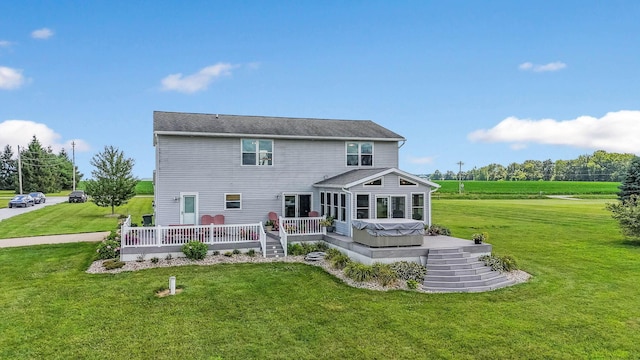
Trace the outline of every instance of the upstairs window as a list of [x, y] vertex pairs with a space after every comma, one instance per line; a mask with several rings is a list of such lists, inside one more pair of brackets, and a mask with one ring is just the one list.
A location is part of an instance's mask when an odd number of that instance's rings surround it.
[[242, 165], [266, 165], [268, 166], [273, 165], [273, 140], [244, 139], [242, 139]]
[[346, 145], [346, 154], [347, 166], [373, 166], [373, 143], [367, 142], [348, 142]]

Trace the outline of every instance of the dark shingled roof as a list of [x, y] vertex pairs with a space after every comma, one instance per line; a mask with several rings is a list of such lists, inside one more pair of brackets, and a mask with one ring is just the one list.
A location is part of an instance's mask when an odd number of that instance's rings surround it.
[[370, 139], [397, 141], [404, 141], [404, 137], [381, 126], [369, 120], [340, 120], [278, 117], [185, 113], [154, 111], [154, 133], [188, 133], [192, 135], [198, 134], [207, 135], [261, 135], [277, 137], [308, 138]]

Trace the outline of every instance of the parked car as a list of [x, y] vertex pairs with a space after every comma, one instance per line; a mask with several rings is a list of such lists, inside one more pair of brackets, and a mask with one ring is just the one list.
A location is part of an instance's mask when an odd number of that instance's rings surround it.
[[46, 201], [46, 197], [44, 193], [40, 192], [33, 192], [29, 194], [34, 200], [35, 205], [36, 204], [45, 203]]
[[29, 195], [16, 195], [14, 198], [9, 201], [8, 206], [9, 208], [16, 207], [21, 207], [34, 206], [35, 204], [34, 199]]
[[83, 203], [87, 201], [87, 197], [84, 191], [82, 190], [75, 190], [77, 191], [72, 191], [69, 196], [69, 203]]

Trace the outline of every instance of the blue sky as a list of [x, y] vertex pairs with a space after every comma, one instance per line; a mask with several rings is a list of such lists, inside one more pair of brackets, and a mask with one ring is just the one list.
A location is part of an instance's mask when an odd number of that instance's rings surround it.
[[77, 165], [88, 178], [91, 172], [90, 159], [106, 145], [115, 145], [136, 161], [134, 172], [139, 178], [150, 178], [155, 164], [152, 142], [152, 114], [153, 110], [250, 115], [372, 120], [408, 138], [400, 153], [400, 168], [418, 174], [458, 169], [457, 161], [464, 161], [463, 170], [495, 163], [506, 164], [527, 160], [570, 159], [599, 149], [640, 154], [640, 1], [147, 1], [18, 1], [0, 5], [0, 145], [26, 145], [33, 134], [56, 150], [75, 140]]

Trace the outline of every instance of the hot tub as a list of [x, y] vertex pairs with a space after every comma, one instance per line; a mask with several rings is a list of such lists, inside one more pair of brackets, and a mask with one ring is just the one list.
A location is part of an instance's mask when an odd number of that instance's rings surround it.
[[371, 247], [387, 247], [410, 246], [417, 246], [423, 244], [424, 230], [424, 222], [407, 219], [391, 218], [393, 219], [361, 219], [352, 221], [353, 233], [353, 241]]

